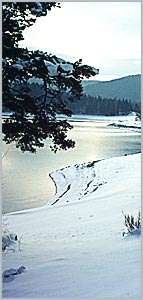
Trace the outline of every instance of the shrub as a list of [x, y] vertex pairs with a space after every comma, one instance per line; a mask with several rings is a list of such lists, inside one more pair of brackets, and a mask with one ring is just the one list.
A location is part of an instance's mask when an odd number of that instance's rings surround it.
[[5, 251], [7, 247], [8, 248], [11, 249], [11, 246], [13, 246], [12, 250], [15, 251], [15, 247], [14, 246], [17, 240], [17, 235], [15, 234], [9, 233], [2, 236], [2, 251]]
[[20, 245], [21, 239], [18, 239], [17, 234], [14, 233], [9, 231], [9, 225], [8, 221], [7, 216], [6, 217], [3, 213], [2, 218], [2, 249], [3, 253], [7, 248], [10, 250], [11, 250], [15, 251], [15, 247], [17, 243], [20, 251]]
[[122, 213], [124, 217], [124, 224], [126, 228], [126, 231], [123, 231], [123, 237], [126, 234], [132, 233], [136, 233], [140, 234], [141, 232], [141, 215], [139, 210], [137, 217], [136, 218], [132, 215], [128, 214], [124, 214], [123, 210]]

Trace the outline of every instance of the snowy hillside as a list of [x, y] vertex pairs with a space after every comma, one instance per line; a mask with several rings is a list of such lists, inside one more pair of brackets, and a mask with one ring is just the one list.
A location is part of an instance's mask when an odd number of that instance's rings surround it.
[[120, 298], [133, 299], [141, 297], [141, 260], [140, 235], [129, 235], [123, 236], [122, 232], [124, 228], [122, 210], [126, 213], [131, 213], [136, 216], [140, 208], [141, 203], [140, 194], [140, 154], [126, 156], [120, 157], [68, 167], [50, 174], [56, 183], [57, 193], [45, 206], [41, 208], [7, 214], [5, 217], [8, 224], [9, 231], [17, 235], [19, 243], [15, 242], [15, 251], [7, 249], [3, 254], [3, 272], [9, 270], [8, 276], [3, 278], [3, 298], [82, 298], [106, 298], [115, 299]]

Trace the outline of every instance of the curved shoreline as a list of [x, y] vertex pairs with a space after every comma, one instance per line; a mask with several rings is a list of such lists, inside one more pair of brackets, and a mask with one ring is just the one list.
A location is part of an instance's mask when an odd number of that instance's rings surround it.
[[[76, 162], [81, 163], [89, 161], [94, 161], [95, 159], [104, 159], [117, 156], [121, 156], [126, 153], [128, 154], [135, 153], [140, 150], [140, 133], [134, 132], [128, 129], [128, 130], [123, 129], [121, 130], [107, 128], [104, 123], [104, 126], [98, 130], [98, 128], [94, 131], [88, 128], [86, 134], [83, 126], [81, 131], [75, 126], [77, 130], [73, 133], [74, 139], [78, 141], [76, 152], [73, 150], [69, 154], [65, 153], [65, 157], [63, 154], [53, 158], [51, 154], [47, 158], [47, 149], [43, 150], [42, 157], [38, 153], [35, 162], [35, 157], [29, 157], [28, 155], [24, 155], [24, 160], [19, 153], [15, 152], [13, 153], [14, 150], [12, 146], [4, 159], [3, 170], [3, 204], [5, 208], [4, 212], [6, 213], [39, 207], [45, 205], [53, 198], [57, 191], [57, 187], [50, 173], [55, 171], [67, 164], [73, 166]], [[8, 168], [11, 161], [11, 156], [13, 160], [13, 166], [10, 165], [10, 171], [8, 174]], [[89, 133], [93, 134], [91, 138], [89, 138]], [[121, 133], [121, 137], [117, 135]], [[101, 142], [101, 141], [103, 141], [103, 146]], [[128, 141], [129, 143], [129, 149], [128, 146]]]
[[[45, 205], [45, 207], [48, 207], [61, 204], [69, 204], [71, 201], [73, 193], [74, 195], [75, 201], [84, 200], [89, 195], [95, 192], [106, 184], [108, 183], [108, 178], [112, 177], [111, 176], [110, 171], [110, 162], [111, 164], [111, 169], [113, 168], [115, 175], [119, 172], [114, 167], [114, 160], [116, 167], [116, 162], [124, 160], [127, 156], [129, 157], [140, 154], [138, 153], [134, 154], [126, 154], [123, 156], [114, 157], [81, 164], [77, 164], [60, 169], [50, 174], [50, 177], [53, 181], [55, 185], [56, 191], [54, 196], [50, 199], [49, 199]], [[117, 165], [118, 168], [118, 162]], [[107, 166], [107, 171], [106, 169]]]
[[[82, 200], [92, 193], [97, 192], [98, 188], [103, 186], [107, 184], [106, 177], [106, 172], [103, 177], [98, 177], [98, 181], [95, 182], [92, 172], [95, 166], [99, 163], [101, 163], [100, 173], [101, 172], [102, 172], [104, 168], [103, 169], [102, 163], [104, 162], [105, 165], [112, 160], [120, 159], [119, 160], [128, 156], [132, 156], [140, 154], [140, 151], [139, 153], [129, 154], [124, 154], [124, 156], [120, 156], [104, 159], [93, 161], [92, 162], [76, 164], [72, 166], [68, 166], [57, 170], [49, 174], [49, 176], [54, 184], [55, 188], [55, 192], [54, 194], [46, 203], [39, 207], [37, 207], [26, 209], [5, 213], [5, 215], [12, 215], [19, 214], [28, 213], [39, 210], [54, 206], [60, 203], [61, 205], [61, 201], [65, 204], [69, 204], [68, 195], [67, 195], [70, 190], [71, 194], [75, 188], [76, 187], [74, 183], [73, 184], [75, 178], [71, 177], [72, 180], [69, 181], [66, 173], [64, 172], [68, 171], [69, 175], [71, 170], [78, 170], [87, 169], [88, 171], [88, 179], [87, 181], [85, 177], [81, 184], [84, 184], [84, 188], [80, 191], [80, 184], [79, 187], [79, 191], [77, 190], [76, 189], [77, 195], [77, 201]], [[56, 176], [58, 174], [60, 174], [62, 181], [58, 182]], [[60, 186], [61, 190], [59, 192], [57, 191]], [[81, 176], [80, 177], [78, 173], [78, 180], [79, 180]], [[63, 184], [64, 181], [66, 181], [66, 184]]]
[[[57, 170], [49, 174], [49, 176], [53, 182], [55, 186], [55, 192], [54, 196], [50, 199], [49, 199], [45, 205], [48, 205], [50, 203], [51, 207], [52, 206], [58, 202], [70, 189], [71, 187], [71, 183], [69, 183], [65, 190], [61, 193], [62, 194], [58, 196], [57, 194], [58, 192], [58, 185], [56, 181], [52, 175], [52, 174], [56, 174], [57, 172], [61, 172], [62, 175], [66, 180], [66, 176], [60, 171], [63, 171], [67, 169], [74, 168], [81, 168], [86, 165], [87, 168], [93, 167], [95, 163], [99, 162], [100, 161], [105, 160], [103, 159], [99, 160], [93, 161], [92, 162], [76, 164], [72, 166], [68, 166], [64, 168], [60, 169]], [[92, 181], [90, 181], [89, 183], [88, 181], [87, 187], [85, 189], [86, 191]], [[52, 202], [52, 199], [56, 197], [57, 195], [57, 199]]]
[[[26, 272], [16, 280], [9, 282], [3, 282], [3, 296], [12, 298], [19, 297], [25, 297], [27, 294], [32, 297], [49, 296], [53, 298], [69, 296], [85, 298], [85, 295], [92, 298], [96, 295], [100, 298], [104, 298], [107, 292], [107, 286], [109, 294], [115, 298], [131, 295], [135, 296], [140, 294], [141, 263], [140, 256], [140, 236], [129, 236], [129, 238], [123, 237], [123, 219], [122, 210], [126, 213], [130, 213], [136, 217], [141, 204], [140, 165], [141, 154], [131, 155], [102, 160], [96, 163], [89, 163], [66, 168], [61, 171], [55, 172], [53, 177], [57, 184], [57, 190], [58, 196], [62, 194], [60, 199], [55, 205], [18, 213], [7, 216], [8, 223], [13, 231], [19, 237], [23, 237], [21, 245], [21, 251], [15, 250], [16, 254], [10, 251], [3, 254], [3, 271], [8, 270], [12, 267], [15, 268], [22, 263], [26, 268]], [[58, 187], [59, 180], [62, 179], [62, 183], [59, 189]], [[67, 192], [70, 181], [72, 184]], [[95, 185], [99, 187], [95, 191]], [[65, 194], [61, 193], [67, 191]]]

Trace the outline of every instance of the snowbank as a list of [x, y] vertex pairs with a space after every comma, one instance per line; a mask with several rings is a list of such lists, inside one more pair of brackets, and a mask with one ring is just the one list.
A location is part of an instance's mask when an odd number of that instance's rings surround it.
[[9, 226], [9, 230], [16, 233], [18, 237], [22, 236], [20, 252], [18, 248], [13, 252], [7, 250], [3, 254], [3, 271], [12, 269], [16, 270], [22, 265], [26, 271], [16, 275], [12, 281], [3, 281], [3, 297], [6, 298], [76, 298], [125, 298], [129, 299], [141, 297], [141, 260], [140, 235], [128, 235], [123, 237], [122, 233], [123, 227], [123, 221], [122, 210], [126, 213], [131, 213], [136, 216], [141, 205], [140, 193], [140, 154], [126, 156], [113, 158], [96, 162], [88, 163], [65, 168], [52, 173], [51, 176], [56, 183], [57, 193], [44, 207], [7, 214], [7, 219]]
[[137, 130], [141, 131], [141, 121], [139, 117], [138, 117], [136, 113], [133, 112], [127, 116], [126, 117], [124, 120], [119, 120], [113, 123], [111, 123], [107, 126], [110, 126], [122, 128], [129, 128], [127, 129]]

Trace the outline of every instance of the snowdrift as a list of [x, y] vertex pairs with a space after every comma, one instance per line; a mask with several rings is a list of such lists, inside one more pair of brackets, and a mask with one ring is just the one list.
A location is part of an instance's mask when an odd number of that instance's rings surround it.
[[140, 154], [126, 156], [120, 157], [68, 167], [50, 174], [56, 185], [56, 194], [44, 207], [17, 212], [10, 213], [5, 216], [8, 221], [10, 231], [16, 233], [18, 238], [22, 235], [20, 251], [17, 247], [14, 252], [8, 249], [3, 254], [3, 272], [10, 270], [18, 270], [22, 265], [25, 271], [16, 275], [12, 281], [3, 281], [3, 298], [68, 298], [96, 298], [94, 299], [107, 298], [113, 299], [120, 298], [125, 298], [129, 299], [141, 297], [141, 258], [140, 235], [131, 235], [123, 236], [122, 231], [124, 226], [123, 221], [122, 210], [127, 213], [137, 214], [140, 208], [141, 201], [140, 197], [141, 193], [140, 177]]

